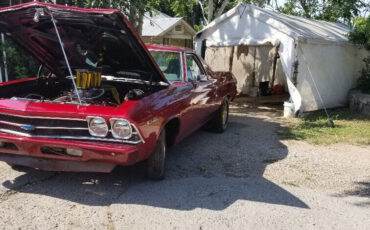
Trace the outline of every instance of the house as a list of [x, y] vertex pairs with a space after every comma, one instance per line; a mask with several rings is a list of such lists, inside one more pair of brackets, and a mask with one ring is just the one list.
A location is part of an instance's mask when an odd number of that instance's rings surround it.
[[238, 91], [243, 94], [253, 95], [261, 82], [268, 82], [270, 87], [280, 83], [290, 95], [290, 101], [295, 113], [343, 106], [347, 105], [348, 91], [355, 86], [360, 71], [363, 65], [362, 59], [370, 54], [366, 50], [357, 48], [349, 42], [347, 38], [350, 28], [343, 24], [327, 22], [287, 15], [264, 9], [244, 3], [241, 3], [234, 8], [217, 18], [203, 29], [197, 33], [195, 40], [195, 46], [198, 53], [202, 55], [210, 66], [217, 71], [232, 71], [238, 82]]
[[146, 13], [143, 21], [142, 34], [142, 38], [145, 43], [176, 46], [182, 47], [193, 48], [193, 38], [196, 32], [186, 21], [179, 17], [171, 17], [163, 13], [156, 11], [151, 13]]

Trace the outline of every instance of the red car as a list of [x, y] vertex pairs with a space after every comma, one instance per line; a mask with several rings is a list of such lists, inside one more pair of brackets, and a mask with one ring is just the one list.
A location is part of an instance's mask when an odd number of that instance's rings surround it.
[[0, 31], [39, 60], [45, 68], [41, 68], [37, 77], [7, 82], [0, 84], [0, 159], [11, 165], [19, 165], [52, 171], [109, 172], [117, 165], [130, 165], [146, 160], [148, 176], [153, 179], [163, 179], [166, 149], [206, 124], [216, 132], [224, 132], [228, 122], [229, 102], [236, 96], [236, 82], [231, 73], [225, 72], [214, 72], [191, 50], [158, 46], [145, 46], [130, 24], [120, 11], [108, 9], [86, 9], [36, 2], [24, 4], [0, 9]]

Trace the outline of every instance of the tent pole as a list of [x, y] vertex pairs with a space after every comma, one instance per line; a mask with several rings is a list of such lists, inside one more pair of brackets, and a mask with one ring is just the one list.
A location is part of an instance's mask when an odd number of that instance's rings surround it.
[[255, 87], [256, 75], [256, 58], [257, 46], [255, 46], [255, 52], [254, 50], [253, 61], [254, 59], [253, 64], [252, 80], [252, 87]]
[[278, 53], [280, 45], [280, 44], [276, 46], [275, 49], [274, 59], [273, 66], [273, 71], [272, 75], [270, 88], [273, 88], [274, 86], [275, 79], [276, 75], [277, 61], [277, 60], [279, 57], [279, 53]]
[[234, 55], [235, 46], [232, 46], [230, 55], [229, 60], [229, 72], [232, 72], [233, 63]]

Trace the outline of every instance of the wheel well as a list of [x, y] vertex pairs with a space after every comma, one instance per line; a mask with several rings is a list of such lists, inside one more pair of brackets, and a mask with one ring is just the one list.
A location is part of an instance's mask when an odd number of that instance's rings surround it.
[[168, 122], [165, 127], [166, 133], [166, 145], [169, 147], [173, 146], [176, 138], [179, 132], [179, 130], [180, 122], [178, 118], [174, 118]]

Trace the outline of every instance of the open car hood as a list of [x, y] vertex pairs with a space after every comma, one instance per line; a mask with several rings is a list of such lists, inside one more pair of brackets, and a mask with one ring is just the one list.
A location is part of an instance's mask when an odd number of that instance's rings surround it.
[[71, 67], [74, 73], [78, 69], [85, 69], [89, 70], [99, 68], [102, 74], [111, 75], [118, 77], [132, 78], [156, 82], [168, 82], [151, 56], [144, 44], [131, 25], [121, 12], [117, 10], [107, 9], [89, 9], [73, 7], [37, 2], [28, 3], [4, 8], [0, 8], [0, 31], [4, 33], [15, 42], [28, 51], [50, 70], [58, 76], [66, 77], [70, 75], [54, 28], [52, 22], [50, 14], [52, 14], [55, 20]]

